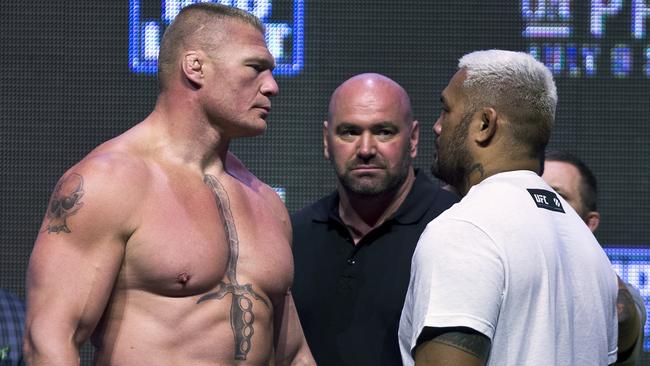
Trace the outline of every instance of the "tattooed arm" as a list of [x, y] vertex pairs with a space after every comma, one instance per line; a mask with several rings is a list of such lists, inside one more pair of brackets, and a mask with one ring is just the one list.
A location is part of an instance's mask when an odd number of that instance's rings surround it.
[[618, 313], [618, 352], [617, 356], [618, 362], [627, 360], [634, 348], [640, 333], [640, 316], [633, 298], [625, 283], [617, 276], [618, 282], [617, 313]]
[[490, 348], [490, 341], [488, 337], [469, 328], [461, 327], [455, 327], [453, 328], [424, 328], [418, 340], [418, 345], [415, 349], [415, 364], [418, 366], [452, 366], [456, 365], [471, 366], [482, 366], [486, 364]]
[[101, 317], [111, 292], [122, 261], [128, 229], [126, 214], [133, 211], [131, 204], [134, 200], [135, 188], [128, 187], [129, 179], [125, 172], [127, 164], [106, 157], [80, 163], [65, 174], [58, 182], [51, 197], [43, 223], [32, 252], [27, 275], [28, 303], [24, 348], [26, 363], [37, 365], [79, 365], [78, 349], [90, 335]]

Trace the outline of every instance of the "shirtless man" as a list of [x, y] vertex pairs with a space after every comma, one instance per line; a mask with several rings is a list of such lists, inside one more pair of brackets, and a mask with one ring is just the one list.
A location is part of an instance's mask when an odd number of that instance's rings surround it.
[[292, 283], [291, 229], [287, 211], [273, 190], [258, 180], [227, 150], [232, 138], [262, 134], [271, 107], [270, 98], [279, 92], [272, 74], [274, 61], [265, 44], [263, 27], [258, 19], [241, 10], [215, 4], [201, 3], [184, 8], [163, 36], [159, 60], [160, 93], [155, 109], [145, 120], [123, 134], [99, 146], [62, 176], [55, 188], [28, 266], [28, 305], [24, 353], [29, 365], [79, 365], [79, 348], [90, 336], [96, 349], [95, 365], [141, 365], [312, 364], [313, 360], [303, 336], [289, 289]]

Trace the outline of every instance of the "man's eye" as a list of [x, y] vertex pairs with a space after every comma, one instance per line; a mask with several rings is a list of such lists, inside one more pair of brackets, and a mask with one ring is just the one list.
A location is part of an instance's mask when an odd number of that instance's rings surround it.
[[340, 130], [338, 133], [339, 136], [343, 138], [350, 138], [355, 136], [358, 135], [357, 131], [350, 129], [346, 129], [344, 130]]

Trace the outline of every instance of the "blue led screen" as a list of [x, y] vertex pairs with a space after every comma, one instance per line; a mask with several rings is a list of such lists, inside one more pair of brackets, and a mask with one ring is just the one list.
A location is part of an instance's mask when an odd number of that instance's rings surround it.
[[[301, 71], [303, 63], [304, 0], [295, 0], [291, 3], [267, 0], [257, 1], [214, 1], [222, 4], [237, 7], [256, 15], [263, 23], [266, 29], [266, 38], [269, 49], [276, 61], [276, 67], [275, 74], [280, 75], [295, 75]], [[135, 73], [155, 74], [157, 67], [157, 60], [160, 40], [165, 29], [185, 5], [200, 1], [166, 0], [158, 1], [136, 0], [129, 0], [129, 65]], [[149, 13], [159, 15], [149, 18], [142, 15]]]

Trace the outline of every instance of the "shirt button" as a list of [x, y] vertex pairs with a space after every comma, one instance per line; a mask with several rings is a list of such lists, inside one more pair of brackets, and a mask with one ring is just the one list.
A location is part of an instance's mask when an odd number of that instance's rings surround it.
[[347, 261], [347, 262], [349, 265], [353, 265], [356, 264], [356, 260], [353, 258], [349, 258]]

